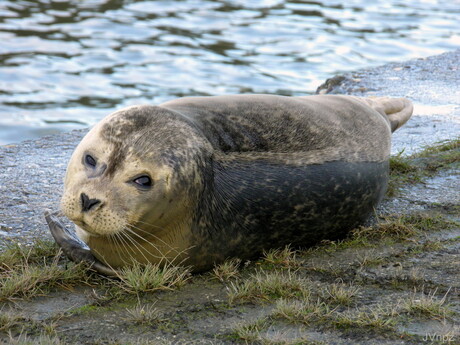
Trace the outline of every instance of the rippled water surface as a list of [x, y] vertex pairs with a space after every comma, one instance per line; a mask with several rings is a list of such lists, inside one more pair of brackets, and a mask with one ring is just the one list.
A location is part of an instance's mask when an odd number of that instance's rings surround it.
[[225, 1], [200, 0], [166, 1], [76, 0], [36, 1], [1, 0], [0, 5], [0, 145], [67, 129], [89, 126], [114, 109], [128, 105], [142, 103], [159, 103], [179, 96], [236, 93], [272, 93], [290, 95], [301, 95], [313, 92], [320, 83], [335, 73], [440, 53], [460, 47], [460, 1], [403, 1], [391, 0], [369, 1], [360, 0], [344, 1], [229, 0]]

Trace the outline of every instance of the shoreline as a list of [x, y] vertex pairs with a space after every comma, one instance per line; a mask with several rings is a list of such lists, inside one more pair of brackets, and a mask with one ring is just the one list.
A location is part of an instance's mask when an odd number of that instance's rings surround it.
[[[458, 64], [460, 60], [460, 49], [435, 56], [398, 63], [392, 63], [382, 66], [349, 73], [339, 78], [335, 77], [332, 80], [342, 79], [339, 83], [331, 84], [331, 78], [317, 89], [323, 91], [361, 96], [376, 96], [409, 97], [415, 104], [414, 114], [407, 124], [393, 134], [392, 141], [392, 154], [402, 153], [406, 155], [419, 151], [428, 145], [457, 137], [460, 132], [460, 68]], [[73, 131], [0, 147], [0, 198], [5, 201], [0, 207], [0, 246], [10, 241], [21, 241], [25, 238], [36, 238], [49, 235], [43, 216], [45, 210], [57, 210], [67, 163], [74, 149], [88, 129], [73, 130]]]
[[460, 49], [454, 51], [424, 58], [413, 59], [408, 61], [388, 64], [373, 68], [360, 70], [333, 77], [318, 87], [317, 93], [344, 94], [359, 96], [384, 96], [409, 98], [414, 104], [414, 113], [411, 119], [400, 129], [393, 134], [392, 141], [392, 155], [404, 151], [404, 154], [411, 154], [425, 147], [441, 141], [454, 139], [460, 135]]
[[[238, 268], [233, 278], [217, 279], [212, 272], [193, 276], [178, 289], [165, 288], [160, 291], [127, 294], [120, 282], [103, 278], [87, 271], [73, 283], [50, 283], [27, 297], [0, 295], [0, 316], [7, 315], [6, 321], [0, 320], [0, 344], [102, 344], [115, 345], [178, 344], [241, 345], [250, 343], [271, 345], [312, 344], [375, 345], [406, 345], [433, 344], [437, 341], [454, 344], [460, 342], [460, 230], [459, 139], [457, 134], [457, 144], [443, 151], [428, 152], [418, 157], [396, 156], [392, 170], [393, 177], [401, 175], [397, 193], [383, 201], [376, 214], [380, 222], [368, 228], [359, 228], [344, 241], [321, 244], [314, 248], [297, 253], [284, 249]], [[0, 206], [0, 255], [7, 244], [20, 243], [20, 247], [37, 239], [52, 240], [42, 212], [57, 209], [67, 162], [75, 147], [87, 130], [76, 131], [0, 147], [0, 196], [4, 201]], [[385, 66], [352, 73], [330, 90], [358, 95], [383, 94], [402, 96], [412, 87], [406, 78], [407, 89], [401, 87], [400, 79], [387, 79], [410, 63], [391, 64], [389, 74], [378, 74]], [[0, 293], [4, 282], [18, 281], [29, 272], [24, 266], [0, 263]], [[396, 130], [394, 137], [402, 137], [396, 145], [406, 145], [405, 139], [425, 135], [417, 132], [427, 116], [418, 116], [406, 132]], [[434, 111], [445, 104], [440, 101], [451, 97], [440, 94], [431, 101], [422, 95], [415, 100], [424, 104], [432, 104]], [[26, 254], [37, 260], [25, 267], [49, 268], [54, 254], [48, 254], [48, 263], [43, 257]], [[62, 258], [57, 265], [57, 272], [72, 271], [73, 264]], [[431, 136], [417, 142], [417, 151], [434, 140]], [[412, 61], [416, 65], [435, 62], [437, 57]], [[457, 103], [449, 112], [449, 116], [458, 116], [459, 107]], [[417, 178], [415, 169], [425, 169], [423, 178]], [[398, 93], [389, 94], [399, 84]], [[443, 114], [437, 115], [444, 127]], [[374, 88], [372, 82], [381, 85], [381, 89]], [[57, 250], [50, 240], [47, 246]]]

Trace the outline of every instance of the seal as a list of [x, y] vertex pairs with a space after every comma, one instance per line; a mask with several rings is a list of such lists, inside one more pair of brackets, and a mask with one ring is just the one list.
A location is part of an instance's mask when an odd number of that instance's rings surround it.
[[228, 258], [252, 259], [264, 250], [287, 245], [309, 246], [325, 239], [338, 239], [367, 219], [383, 196], [387, 189], [391, 133], [405, 123], [412, 115], [412, 102], [403, 98], [360, 98], [351, 96], [323, 95], [296, 97], [269, 95], [230, 95], [226, 96], [180, 98], [157, 106], [143, 105], [129, 107], [108, 115], [85, 136], [74, 152], [68, 165], [61, 204], [62, 213], [76, 224], [77, 237], [62, 226], [53, 215], [46, 215], [53, 236], [71, 259], [96, 263], [96, 269], [107, 274], [114, 270], [135, 263], [179, 263], [191, 266], [196, 271], [203, 271]]

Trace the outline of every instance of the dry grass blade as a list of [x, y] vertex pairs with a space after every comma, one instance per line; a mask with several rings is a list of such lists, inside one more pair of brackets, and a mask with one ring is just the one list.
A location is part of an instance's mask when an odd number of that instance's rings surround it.
[[267, 272], [263, 270], [259, 270], [247, 279], [239, 283], [232, 283], [229, 287], [228, 297], [230, 305], [236, 301], [246, 302], [250, 301], [267, 300], [275, 298], [287, 297], [308, 297], [310, 294], [309, 281], [299, 277], [294, 273], [290, 271], [281, 271]]
[[162, 312], [152, 304], [153, 305], [139, 305], [135, 306], [137, 307], [126, 309], [129, 316], [130, 317], [126, 319], [130, 321], [130, 322], [134, 322], [140, 324], [147, 324], [151, 325], [156, 324], [163, 322], [167, 320], [164, 316]]
[[124, 290], [129, 293], [151, 292], [157, 290], [167, 290], [184, 285], [191, 275], [190, 274], [190, 269], [179, 266], [169, 265], [161, 266], [157, 264], [150, 264], [142, 265], [137, 263], [132, 266], [121, 269], [118, 277], [120, 280], [119, 286]]
[[30, 246], [26, 246], [15, 243], [10, 245], [0, 253], [0, 273], [11, 270], [16, 267], [26, 264], [36, 263], [40, 263], [49, 258], [53, 258], [59, 255], [59, 249], [54, 242], [39, 240]]
[[377, 332], [393, 331], [396, 323], [396, 320], [392, 312], [385, 311], [385, 310], [378, 306], [377, 307], [364, 311], [357, 309], [355, 313], [349, 312], [342, 313], [335, 319], [333, 323], [336, 327], [345, 329], [356, 328], [363, 328], [372, 329]]
[[237, 324], [233, 327], [233, 331], [236, 336], [240, 339], [250, 343], [261, 342], [262, 340], [261, 332], [268, 326], [268, 321], [264, 318], [260, 318], [262, 319], [258, 319], [251, 321], [247, 321]]
[[437, 290], [435, 290], [425, 295], [426, 294], [417, 295], [415, 291], [409, 298], [402, 303], [402, 309], [407, 313], [412, 315], [428, 317], [438, 319], [443, 319], [449, 315], [453, 313], [445, 304], [448, 294], [450, 290], [440, 299], [435, 297]]
[[357, 286], [341, 284], [331, 284], [324, 289], [322, 295], [323, 299], [331, 303], [346, 306], [352, 304], [355, 297], [357, 296], [361, 289]]
[[281, 318], [293, 323], [299, 323], [308, 324], [312, 322], [327, 318], [333, 312], [326, 303], [319, 301], [321, 300], [312, 301], [308, 299], [300, 301], [298, 300], [291, 300], [281, 299], [277, 301], [276, 306], [272, 313], [272, 317]]
[[284, 267], [292, 267], [290, 268], [298, 267], [301, 263], [296, 259], [297, 251], [292, 249], [289, 245], [281, 249], [272, 249], [263, 252], [265, 262], [275, 265], [280, 265]]
[[413, 226], [395, 221], [386, 221], [375, 225], [370, 227], [359, 227], [353, 231], [353, 237], [362, 237], [375, 240], [380, 239], [387, 237], [391, 237], [399, 239], [406, 239], [410, 237], [415, 236], [417, 233], [416, 229]]
[[58, 265], [59, 258], [57, 255], [50, 264], [44, 262], [42, 266], [36, 266], [25, 263], [21, 266], [15, 268], [8, 271], [4, 272], [0, 278], [0, 301], [8, 299], [29, 297], [38, 294], [43, 293], [56, 286], [64, 286], [72, 283], [85, 281], [85, 270], [82, 264], [71, 264], [64, 269]]
[[13, 315], [0, 309], [0, 331], [7, 331], [19, 323], [19, 322], [22, 318], [21, 317], [17, 315]]
[[60, 340], [59, 337], [55, 336], [51, 336], [44, 334], [42, 334], [38, 336], [33, 338], [28, 338], [26, 334], [21, 334], [16, 338], [10, 335], [9, 340], [9, 344], [12, 345], [64, 345], [65, 343]]
[[213, 270], [212, 272], [213, 276], [222, 282], [227, 281], [230, 279], [238, 277], [239, 274], [238, 269], [241, 263], [241, 259], [233, 259], [225, 261], [221, 264], [217, 265]]

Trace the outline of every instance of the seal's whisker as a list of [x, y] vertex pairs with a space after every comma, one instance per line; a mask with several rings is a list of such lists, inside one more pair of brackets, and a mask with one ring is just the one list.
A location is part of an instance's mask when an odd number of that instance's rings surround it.
[[[137, 246], [135, 243], [136, 241], [128, 234], [132, 234], [135, 235], [144, 241], [147, 245], [151, 246], [162, 255], [160, 256], [154, 255], [151, 253], [149, 253], [152, 257], [163, 260], [163, 259], [168, 260], [166, 254], [162, 253], [162, 252], [159, 247], [158, 247], [153, 243], [146, 240], [141, 236], [140, 235], [135, 233], [132, 229], [126, 228], [127, 233], [125, 234], [130, 240], [133, 244]], [[148, 250], [144, 247], [141, 247], [146, 250]]]
[[[180, 251], [163, 241], [165, 244], [171, 248], [172, 249], [165, 254], [163, 254], [163, 258], [168, 261], [173, 261], [181, 255], [186, 253], [191, 249], [195, 247], [193, 246], [189, 246], [189, 247], [185, 249]], [[176, 254], [175, 257], [171, 260], [166, 257], [166, 255], [172, 252], [173, 250]], [[136, 236], [140, 236], [140, 235], [136, 233], [131, 229], [125, 229], [132, 233], [136, 235]], [[153, 247], [157, 250], [161, 253], [162, 253], [158, 247]], [[146, 243], [153, 246], [154, 244], [151, 242]], [[138, 229], [145, 232], [150, 235], [150, 233], [145, 231], [141, 229]]]
[[120, 238], [122, 238], [125, 244], [126, 250], [132, 263], [140, 263], [139, 259], [134, 255], [137, 251], [138, 252], [145, 257], [142, 252], [137, 245], [133, 241], [130, 237], [129, 235], [122, 233], [124, 234], [120, 234]]
[[129, 228], [125, 228], [126, 233], [125, 236], [130, 238], [130, 239], [134, 241], [139, 242], [139, 240], [133, 238], [132, 235], [134, 235], [143, 242], [147, 245], [149, 245], [153, 247], [153, 249], [158, 250], [156, 251], [161, 252], [159, 247], [154, 243], [150, 242], [145, 238], [141, 235], [138, 234], [133, 230]]
[[122, 250], [124, 249], [122, 243], [119, 243], [119, 242], [116, 235], [118, 234], [112, 234], [108, 236], [107, 237], [108, 241], [112, 243], [114, 247], [119, 248], [117, 249]]
[[[126, 245], [126, 251], [127, 253], [133, 261], [134, 262], [139, 262], [139, 260], [137, 260], [133, 254], [135, 252], [139, 252], [147, 261], [147, 259], [143, 252], [142, 251], [132, 238], [126, 234], [121, 237], [123, 237], [123, 241]], [[123, 230], [126, 231], [126, 229]]]
[[[114, 240], [118, 242], [119, 240], [120, 245], [118, 245], [119, 248], [124, 250], [129, 256], [132, 259], [134, 259], [133, 254], [132, 256], [131, 251], [128, 244], [123, 238], [123, 236], [119, 233], [115, 233], [114, 236]], [[128, 262], [123, 256], [121, 258], [124, 263], [124, 264], [128, 265], [129, 264], [129, 260]]]
[[[137, 231], [141, 232], [154, 238], [159, 241], [166, 246], [168, 246], [171, 250], [175, 250], [175, 248], [173, 247], [168, 243], [159, 237], [152, 233], [144, 230], [143, 229], [132, 224], [128, 224], [128, 226], [133, 228]], [[143, 223], [147, 225], [155, 227], [161, 230], [165, 230], [164, 229], [160, 227], [153, 224], [151, 224], [144, 222], [140, 221], [138, 222]], [[142, 238], [146, 241], [149, 241], [145, 238]]]
[[97, 254], [101, 259], [98, 258], [99, 261], [102, 261], [102, 263], [106, 264], [106, 261], [104, 255], [95, 248], [91, 248], [91, 251]]
[[[129, 236], [129, 233], [134, 233], [131, 229], [127, 228], [125, 228], [125, 237], [128, 241], [129, 240], [139, 253], [140, 254], [144, 257], [145, 261], [148, 262], [150, 261], [144, 253], [145, 251], [153, 257], [158, 259], [162, 259], [162, 257], [158, 257], [149, 253], [145, 247], [138, 245], [134, 239]], [[144, 240], [142, 237], [136, 234], [138, 236], [142, 239]], [[157, 250], [161, 253], [156, 247], [153, 247]], [[152, 244], [148, 242], [147, 242], [146, 243], [150, 245]]]

